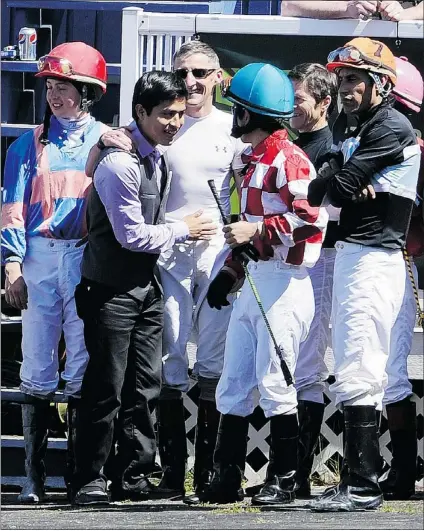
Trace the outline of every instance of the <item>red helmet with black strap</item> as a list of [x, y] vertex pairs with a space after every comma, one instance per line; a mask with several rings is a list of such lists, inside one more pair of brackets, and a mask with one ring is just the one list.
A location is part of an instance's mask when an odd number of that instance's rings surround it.
[[106, 92], [107, 75], [106, 62], [102, 54], [92, 47], [82, 42], [71, 42], [69, 43], [64, 43], [52, 49], [50, 53], [40, 58], [38, 62], [38, 72], [35, 77], [50, 77], [58, 79], [62, 79], [70, 82], [74, 81], [95, 86], [96, 101]]
[[[87, 112], [93, 103], [99, 100], [106, 91], [107, 75], [106, 61], [100, 52], [94, 48], [82, 42], [69, 42], [57, 46], [47, 55], [40, 58], [38, 62], [38, 73], [34, 76], [39, 77], [59, 79], [73, 83], [81, 94], [81, 109]], [[42, 144], [49, 144], [48, 134], [52, 112], [50, 106], [47, 105], [43, 123], [43, 130], [39, 140]], [[92, 94], [89, 95], [88, 87], [92, 88]]]

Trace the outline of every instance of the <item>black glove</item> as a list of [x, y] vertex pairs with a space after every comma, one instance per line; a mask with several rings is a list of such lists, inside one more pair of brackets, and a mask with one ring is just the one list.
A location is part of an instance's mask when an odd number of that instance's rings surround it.
[[232, 258], [239, 261], [244, 262], [246, 265], [249, 260], [253, 260], [254, 262], [258, 262], [260, 256], [259, 251], [255, 248], [253, 244], [247, 243], [234, 248], [232, 251]]
[[227, 297], [234, 285], [236, 281], [233, 276], [229, 273], [225, 271], [220, 271], [210, 285], [207, 294], [207, 300], [210, 307], [219, 310], [224, 306], [228, 306], [230, 304], [227, 299]]

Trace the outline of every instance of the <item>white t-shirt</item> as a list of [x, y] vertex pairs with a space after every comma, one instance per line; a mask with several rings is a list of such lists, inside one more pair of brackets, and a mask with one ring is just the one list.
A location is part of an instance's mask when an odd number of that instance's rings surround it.
[[204, 214], [217, 221], [221, 218], [207, 181], [213, 179], [226, 213], [230, 214], [230, 180], [232, 173], [232, 169], [236, 170], [245, 167], [241, 160], [241, 153], [246, 149], [247, 145], [231, 136], [232, 115], [219, 110], [214, 107], [210, 114], [201, 118], [193, 118], [186, 115], [185, 122], [174, 143], [166, 150], [172, 175], [171, 186], [167, 204], [166, 217], [166, 222], [175, 222], [199, 209], [204, 209]]

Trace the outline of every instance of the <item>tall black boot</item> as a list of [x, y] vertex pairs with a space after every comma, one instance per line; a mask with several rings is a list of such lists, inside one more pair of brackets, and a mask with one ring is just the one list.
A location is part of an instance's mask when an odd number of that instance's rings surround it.
[[392, 458], [390, 471], [387, 479], [380, 484], [385, 500], [406, 500], [415, 494], [415, 488], [417, 457], [417, 441], [416, 404], [408, 399], [391, 404], [386, 407], [389, 428], [392, 446]]
[[295, 497], [295, 486], [298, 444], [298, 425], [297, 415], [278, 415], [270, 418], [270, 424], [271, 437], [270, 460], [268, 465], [266, 481], [260, 492], [252, 497], [252, 505], [270, 505], [288, 503], [294, 501]]
[[213, 471], [213, 456], [217, 438], [220, 417], [220, 413], [216, 410], [216, 402], [200, 399], [198, 406], [197, 425], [196, 429], [195, 450], [194, 475], [193, 480], [195, 493], [185, 497], [184, 502], [191, 505], [200, 503], [203, 492], [209, 488], [212, 479]]
[[75, 467], [75, 445], [77, 425], [77, 413], [80, 402], [80, 398], [68, 397], [67, 412], [67, 422], [68, 432], [67, 447], [66, 466], [64, 479], [67, 490], [68, 501], [72, 504], [75, 493], [73, 488], [73, 484], [76, 470]]
[[345, 511], [349, 512], [376, 509], [381, 506], [383, 499], [378, 480], [380, 465], [380, 458], [375, 406], [344, 406], [345, 438], [343, 474], [341, 481], [336, 487], [329, 489], [321, 496], [310, 504], [311, 509], [318, 512], [326, 512]]
[[23, 432], [25, 444], [26, 462], [25, 460], [26, 480], [21, 492], [18, 497], [18, 501], [24, 503], [38, 503], [43, 501], [45, 494], [44, 485], [46, 474], [44, 460], [47, 448], [48, 440], [48, 429], [50, 414], [50, 401], [47, 399], [40, 399], [33, 397], [29, 397], [29, 403], [22, 404], [22, 410]]
[[185, 492], [184, 484], [185, 478], [187, 455], [187, 448], [184, 407], [182, 397], [173, 399], [160, 399], [158, 409], [158, 419], [159, 451], [163, 475], [160, 483], [155, 492], [155, 496], [160, 497], [168, 497], [183, 496]]
[[222, 503], [220, 504], [232, 503], [244, 500], [244, 494], [241, 486], [243, 478], [244, 472], [247, 449], [247, 439], [249, 424], [249, 418], [232, 415], [221, 415], [216, 446], [214, 454], [214, 470], [212, 480], [209, 487], [204, 489], [199, 495], [199, 502]]
[[299, 430], [298, 455], [298, 467], [296, 473], [296, 482], [295, 489], [297, 498], [310, 497], [311, 493], [310, 479], [313, 463], [315, 451], [320, 433], [325, 408], [325, 404], [300, 400], [298, 404]]

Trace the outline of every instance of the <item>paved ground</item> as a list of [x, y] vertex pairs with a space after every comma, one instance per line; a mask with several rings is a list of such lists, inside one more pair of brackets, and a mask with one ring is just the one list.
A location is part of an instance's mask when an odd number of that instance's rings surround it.
[[415, 501], [385, 503], [380, 511], [369, 513], [342, 514], [333, 513], [329, 514], [311, 513], [306, 506], [306, 501], [299, 500], [283, 509], [263, 510], [250, 507], [248, 502], [227, 506], [216, 506], [212, 505], [195, 508], [189, 508], [181, 502], [168, 502], [116, 503], [104, 508], [90, 509], [77, 509], [66, 505], [64, 494], [51, 494], [48, 503], [41, 506], [24, 506], [16, 504], [16, 494], [2, 494], [1, 528], [5, 530], [24, 529], [38, 530], [97, 529], [234, 529], [371, 529], [411, 530], [423, 528], [423, 496], [421, 492]]

